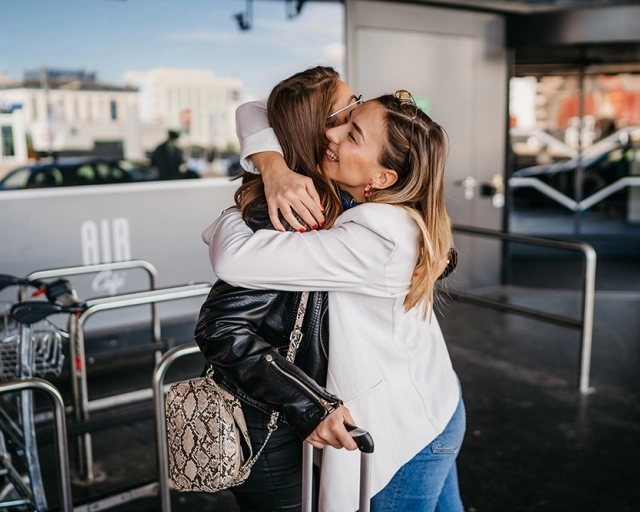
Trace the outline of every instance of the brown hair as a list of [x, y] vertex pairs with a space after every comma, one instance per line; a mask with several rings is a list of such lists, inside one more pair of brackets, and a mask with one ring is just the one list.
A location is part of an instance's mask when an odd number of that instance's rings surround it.
[[425, 318], [434, 298], [434, 287], [440, 262], [447, 256], [452, 245], [451, 222], [445, 208], [444, 175], [447, 152], [447, 136], [443, 128], [419, 109], [414, 120], [402, 110], [400, 101], [390, 94], [375, 99], [386, 109], [386, 126], [383, 147], [378, 158], [381, 165], [398, 173], [398, 181], [387, 189], [373, 191], [370, 201], [397, 205], [406, 209], [418, 225], [421, 233], [420, 252], [405, 305], [407, 310], [423, 303]]
[[[282, 146], [285, 161], [290, 169], [311, 178], [324, 206], [325, 228], [330, 227], [342, 211], [341, 201], [332, 182], [326, 178], [318, 167], [323, 158], [326, 147], [325, 129], [328, 127], [326, 121], [331, 111], [340, 75], [331, 67], [318, 66], [298, 73], [282, 81], [272, 91], [267, 102], [267, 113], [269, 122]], [[249, 217], [256, 211], [267, 208], [263, 182], [260, 175], [244, 173], [243, 182], [234, 197], [236, 203], [245, 219]]]

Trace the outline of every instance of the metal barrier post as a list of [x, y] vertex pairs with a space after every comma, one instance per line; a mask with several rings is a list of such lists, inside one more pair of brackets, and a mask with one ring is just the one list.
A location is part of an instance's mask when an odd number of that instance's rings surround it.
[[25, 379], [25, 380], [2, 383], [0, 383], [0, 393], [21, 391], [37, 389], [45, 392], [52, 403], [54, 410], [55, 431], [56, 435], [57, 454], [59, 467], [59, 489], [61, 501], [61, 509], [65, 512], [71, 512], [73, 511], [67, 442], [65, 414], [64, 404], [61, 396], [58, 390], [50, 383], [42, 379], [36, 378]]
[[313, 511], [313, 446], [309, 443], [305, 441], [303, 444], [303, 454], [302, 477], [302, 511]]
[[159, 494], [162, 512], [171, 512], [168, 464], [168, 450], [166, 434], [166, 419], [164, 385], [164, 380], [169, 367], [174, 362], [179, 358], [198, 353], [201, 351], [195, 342], [181, 347], [176, 347], [165, 353], [156, 366], [153, 374], [152, 383], [153, 396], [156, 424], [157, 460], [158, 466], [159, 488]]
[[[89, 420], [89, 403], [86, 364], [84, 332], [82, 321], [82, 315], [77, 320], [75, 332], [75, 339], [70, 343], [74, 345], [75, 358], [73, 362], [74, 366], [73, 374], [75, 383], [73, 387], [74, 397], [74, 412], [76, 420], [80, 422]], [[78, 451], [78, 478], [87, 482], [92, 482], [96, 476], [94, 473], [93, 462], [92, 442], [90, 433], [85, 433], [77, 437]]]
[[[132, 260], [128, 261], [58, 268], [33, 272], [26, 277], [26, 279], [33, 280], [89, 274], [112, 270], [126, 270], [138, 268], [145, 270], [149, 277], [150, 289], [155, 291], [158, 287], [158, 273], [156, 268], [150, 263], [144, 260]], [[153, 338], [155, 342], [160, 342], [161, 338], [161, 328], [159, 312], [159, 305], [156, 303], [152, 303], [152, 320]], [[22, 285], [19, 288], [18, 300], [23, 301], [27, 299], [26, 294], [26, 286]]]
[[579, 242], [574, 242], [515, 234], [481, 228], [455, 225], [454, 232], [509, 241], [524, 244], [535, 245], [580, 252], [584, 254], [585, 262], [583, 269], [583, 294], [581, 319], [577, 320], [573, 318], [552, 314], [465, 293], [453, 291], [446, 291], [452, 298], [473, 303], [477, 305], [502, 311], [520, 314], [543, 321], [580, 329], [581, 335], [581, 346], [579, 364], [579, 389], [582, 394], [590, 393], [589, 380], [591, 358], [594, 312], [596, 263], [597, 259], [596, 252], [590, 244]]
[[585, 267], [583, 286], [582, 325], [581, 330], [581, 356], [579, 365], [580, 371], [579, 386], [581, 394], [586, 394], [590, 392], [590, 372], [592, 345], [594, 314], [595, 290], [596, 262], [596, 251], [589, 245], [584, 243]]
[[[32, 497], [36, 510], [45, 511], [47, 507], [35, 438], [33, 435], [23, 435], [24, 453], [27, 463], [27, 470]], [[18, 378], [27, 380], [32, 377], [33, 346], [31, 342], [32, 328], [30, 324], [22, 324], [21, 328], [20, 359]], [[20, 394], [19, 412], [23, 433], [35, 432], [33, 395], [31, 389], [23, 389]]]
[[[75, 340], [71, 340], [75, 345], [75, 373], [74, 378], [77, 382], [73, 389], [74, 399], [77, 409], [75, 413], [79, 421], [87, 421], [90, 416], [90, 404], [88, 396], [87, 376], [84, 337], [84, 326], [87, 320], [97, 312], [189, 298], [207, 295], [212, 287], [208, 282], [190, 285], [167, 288], [146, 292], [140, 292], [111, 297], [89, 300], [87, 309], [77, 318], [77, 324], [75, 330]], [[80, 476], [87, 484], [94, 479], [93, 468], [93, 458], [90, 433], [84, 433], [79, 440], [80, 456]]]

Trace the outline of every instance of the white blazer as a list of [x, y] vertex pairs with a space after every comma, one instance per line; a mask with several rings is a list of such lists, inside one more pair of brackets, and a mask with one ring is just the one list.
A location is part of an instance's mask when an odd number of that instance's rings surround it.
[[[383, 489], [397, 471], [442, 432], [453, 415], [459, 400], [459, 387], [436, 316], [423, 320], [420, 307], [405, 312], [403, 302], [408, 291], [418, 254], [418, 227], [406, 211], [396, 206], [368, 203], [353, 208], [342, 214], [331, 229], [304, 233], [261, 230], [254, 233], [243, 221], [237, 209], [227, 211], [203, 233], [203, 239], [209, 246], [210, 257], [216, 276], [233, 285], [255, 289], [275, 289], [289, 291], [329, 291], [330, 338], [327, 389], [341, 398], [359, 426], [369, 431], [374, 439], [375, 449], [372, 460], [371, 496]], [[359, 468], [359, 453], [327, 447], [324, 451], [320, 495], [321, 512], [354, 512], [358, 508]]]

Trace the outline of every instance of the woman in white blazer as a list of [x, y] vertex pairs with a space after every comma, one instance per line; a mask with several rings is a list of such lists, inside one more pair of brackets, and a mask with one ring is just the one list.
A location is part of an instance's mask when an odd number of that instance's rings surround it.
[[447, 255], [451, 242], [450, 222], [444, 206], [444, 178], [446, 139], [443, 129], [417, 108], [407, 91], [398, 91], [395, 96], [383, 96], [352, 111], [347, 124], [327, 130], [328, 146], [321, 165], [326, 175], [360, 204], [341, 215], [331, 229], [297, 233], [262, 230], [252, 233], [236, 210], [228, 211], [205, 231], [202, 238], [209, 244], [211, 261], [218, 277], [233, 285], [256, 289], [305, 290], [328, 290], [331, 313], [328, 390], [341, 397], [345, 405], [328, 416], [307, 439], [316, 447], [325, 447], [322, 468], [320, 506], [325, 511], [357, 510], [357, 456], [339, 448], [347, 445], [343, 422], [351, 416], [372, 434], [376, 444], [372, 475], [372, 510], [462, 511], [455, 465], [464, 432], [464, 410], [458, 383], [437, 320], [432, 316], [433, 286], [441, 261]]

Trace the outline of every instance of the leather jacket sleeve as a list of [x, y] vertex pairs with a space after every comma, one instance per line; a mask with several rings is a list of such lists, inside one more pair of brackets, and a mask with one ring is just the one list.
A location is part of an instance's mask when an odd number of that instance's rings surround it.
[[279, 353], [277, 349], [258, 334], [261, 324], [272, 308], [280, 292], [268, 290], [249, 290], [232, 286], [219, 280], [213, 287], [201, 310], [195, 333], [195, 338], [206, 359], [215, 371], [219, 371], [244, 393], [254, 400], [284, 414], [286, 421], [302, 439], [306, 439], [323, 419], [341, 403], [338, 397], [332, 395]]

